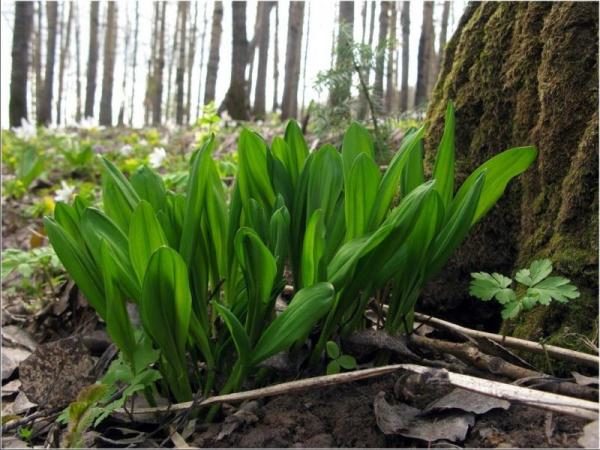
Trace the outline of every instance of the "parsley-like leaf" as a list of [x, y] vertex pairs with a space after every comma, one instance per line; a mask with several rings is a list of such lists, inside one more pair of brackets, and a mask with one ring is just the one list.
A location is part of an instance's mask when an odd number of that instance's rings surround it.
[[473, 280], [471, 281], [469, 293], [474, 296], [486, 301], [490, 300], [495, 297], [502, 304], [515, 300], [516, 296], [513, 290], [509, 288], [512, 282], [510, 278], [504, 276], [498, 273], [489, 274], [484, 272], [480, 272], [476, 273], [472, 273]]

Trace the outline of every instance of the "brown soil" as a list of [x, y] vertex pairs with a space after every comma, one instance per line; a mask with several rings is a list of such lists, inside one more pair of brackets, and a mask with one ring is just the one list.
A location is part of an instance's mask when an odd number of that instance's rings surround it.
[[[386, 436], [378, 428], [373, 410], [373, 400], [378, 392], [384, 391], [391, 401], [394, 396], [394, 386], [399, 376], [393, 375], [365, 381], [298, 394], [281, 396], [266, 400], [254, 412], [258, 420], [253, 423], [242, 424], [235, 431], [219, 439], [219, 435], [223, 429], [223, 423], [203, 425], [198, 434], [189, 439], [191, 445], [203, 447], [411, 447], [449, 446], [448, 443], [431, 443], [395, 436]], [[475, 424], [468, 433], [466, 442], [457, 444], [469, 447], [578, 447], [577, 440], [586, 421], [566, 416], [549, 417], [545, 412], [516, 404], [507, 411], [494, 410], [477, 417]], [[417, 387], [411, 400], [404, 400], [412, 406], [423, 408], [432, 401], [448, 393], [451, 388], [431, 385]], [[546, 435], [546, 428], [551, 430], [549, 440]]]

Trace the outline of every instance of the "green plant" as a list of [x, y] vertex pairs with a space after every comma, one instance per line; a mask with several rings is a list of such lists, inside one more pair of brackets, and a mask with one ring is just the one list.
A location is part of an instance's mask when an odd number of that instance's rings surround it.
[[25, 442], [30, 443], [33, 436], [33, 429], [30, 427], [20, 427], [17, 432], [18, 436], [25, 441]]
[[328, 357], [332, 360], [327, 364], [326, 373], [329, 374], [334, 374], [339, 373], [342, 369], [351, 370], [356, 368], [357, 364], [355, 358], [350, 355], [342, 354], [337, 344], [333, 341], [328, 341], [326, 344], [326, 349]]
[[497, 273], [490, 274], [483, 272], [471, 273], [472, 278], [469, 293], [473, 296], [487, 302], [493, 298], [503, 306], [502, 315], [503, 319], [512, 319], [516, 317], [523, 311], [529, 310], [538, 304], [548, 306], [553, 300], [562, 303], [566, 303], [571, 299], [579, 298], [580, 294], [576, 286], [570, 283], [569, 279], [559, 276], [550, 276], [553, 270], [551, 261], [548, 259], [534, 260], [529, 268], [520, 270], [516, 273], [514, 278], [516, 282], [523, 286], [513, 290], [513, 279]]
[[[185, 193], [168, 191], [161, 176], [144, 166], [127, 179], [111, 162], [103, 159], [103, 210], [87, 207], [77, 198], [72, 206], [58, 202], [54, 217], [45, 219], [47, 234], [64, 266], [105, 322], [109, 333], [132, 368], [139, 347], [134, 334], [143, 332], [159, 352], [157, 367], [162, 377], [160, 385], [179, 401], [189, 400], [196, 389], [207, 394], [216, 387], [224, 394], [238, 389], [266, 358], [304, 341], [318, 329], [313, 361], [320, 360], [330, 338], [363, 327], [363, 313], [374, 296], [390, 304], [385, 328], [393, 333], [411, 329], [413, 308], [424, 282], [439, 270], [470, 230], [498, 200], [510, 179], [524, 171], [538, 154], [532, 147], [510, 149], [492, 158], [473, 172], [455, 194], [454, 187], [454, 110], [449, 104], [445, 129], [430, 182], [425, 182], [422, 151], [424, 127], [409, 133], [388, 168], [382, 174], [375, 160], [373, 138], [359, 123], [348, 127], [340, 151], [328, 144], [310, 154], [297, 122], [288, 123], [284, 137], [275, 137], [269, 145], [255, 132], [243, 128], [238, 139], [238, 166], [234, 185], [227, 193], [212, 156], [215, 140], [211, 136], [191, 158]], [[290, 268], [296, 294], [284, 312], [276, 316], [274, 305], [286, 282], [285, 271]], [[125, 303], [132, 302], [140, 309], [141, 329], [132, 326]]]

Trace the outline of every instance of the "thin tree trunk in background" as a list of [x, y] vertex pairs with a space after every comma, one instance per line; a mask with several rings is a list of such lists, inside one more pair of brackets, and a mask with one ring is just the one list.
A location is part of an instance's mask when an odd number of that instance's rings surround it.
[[431, 30], [429, 50], [429, 66], [428, 81], [427, 98], [429, 99], [430, 94], [433, 90], [434, 85], [437, 78], [437, 67], [438, 55], [435, 50], [436, 32], [435, 23], [434, 25], [433, 16], [434, 12], [433, 11], [435, 4], [432, 0], [432, 11]]
[[156, 2], [154, 4], [153, 23], [151, 41], [151, 52], [150, 57], [147, 63], [148, 66], [146, 74], [146, 89], [144, 103], [144, 125], [147, 126], [150, 124], [150, 117], [153, 116], [153, 110], [156, 84], [155, 75], [157, 56], [157, 45], [159, 34], [160, 12], [160, 3]]
[[64, 20], [61, 25], [61, 47], [60, 52], [58, 88], [57, 107], [57, 124], [60, 125], [62, 121], [62, 101], [63, 97], [64, 75], [65, 68], [69, 57], [70, 39], [73, 16], [74, 2], [67, 3], [63, 3], [61, 16], [64, 18], [64, 8], [69, 4], [69, 12], [66, 24], [66, 33], [64, 33], [65, 29]]
[[[371, 50], [372, 48], [374, 36], [374, 29], [376, 13], [376, 8], [377, 2], [373, 1], [371, 3], [369, 25], [368, 46]], [[361, 88], [360, 93], [360, 106], [358, 114], [358, 118], [363, 118], [367, 115], [368, 105], [367, 97]], [[364, 72], [363, 76], [365, 83], [366, 88], [369, 89], [371, 81], [371, 61], [365, 61], [367, 67], [364, 68]]]
[[227, 110], [232, 119], [241, 120], [249, 120], [246, 90], [245, 72], [248, 59], [248, 43], [246, 35], [246, 1], [238, 1], [232, 3], [232, 48], [231, 71], [230, 84], [224, 100], [219, 109], [220, 111]]
[[132, 79], [132, 90], [130, 100], [130, 107], [129, 126], [131, 127], [133, 124], [133, 119], [134, 103], [136, 83], [137, 58], [138, 46], [139, 20], [139, 1], [136, 1], [135, 14], [135, 22], [134, 41], [133, 56]]
[[48, 29], [47, 28], [46, 58], [43, 97], [40, 110], [37, 119], [38, 124], [43, 125], [47, 125], [51, 122], [52, 114], [51, 110], [52, 102], [53, 85], [54, 75], [54, 67], [56, 43], [56, 38], [57, 18], [58, 12], [57, 8], [58, 4], [55, 2], [46, 2], [47, 21]]
[[15, 16], [13, 34], [11, 80], [10, 89], [9, 114], [9, 122], [11, 127], [20, 127], [22, 119], [27, 119], [27, 85], [29, 61], [29, 48], [33, 24], [34, 6], [33, 2], [17, 2], [15, 5]]
[[219, 65], [220, 47], [222, 31], [223, 5], [222, 1], [215, 1], [214, 6], [211, 29], [211, 38], [209, 56], [207, 67], [204, 101], [205, 105], [216, 100], [215, 99], [216, 83]]
[[427, 102], [429, 95], [431, 60], [433, 56], [433, 2], [427, 1], [423, 3], [423, 18], [421, 34], [419, 44], [418, 56], [417, 79], [415, 98], [415, 108], [422, 107]]
[[277, 1], [275, 4], [275, 19], [274, 42], [274, 90], [272, 110], [274, 112], [276, 112], [278, 105], [278, 93], [279, 71], [279, 4]]
[[339, 2], [335, 2], [334, 10], [334, 14], [333, 25], [331, 35], [331, 49], [330, 53], [331, 57], [330, 68], [332, 68], [335, 66], [336, 46], [336, 35], [335, 33], [338, 28], [339, 18]]
[[410, 24], [410, 1], [403, 1], [401, 16], [402, 38], [402, 60], [401, 79], [400, 102], [400, 111], [404, 112], [408, 110], [408, 91], [409, 89], [408, 84], [409, 54]]
[[76, 109], [75, 120], [78, 124], [81, 120], [82, 116], [82, 103], [81, 80], [81, 48], [80, 41], [81, 37], [80, 28], [80, 12], [79, 5], [76, 11], [75, 24], [76, 68]]
[[99, 5], [99, 1], [92, 1], [90, 8], [90, 25], [89, 40], [88, 57], [86, 79], [86, 94], [84, 114], [85, 117], [94, 117], [94, 109], [96, 85], [97, 76], [98, 46]]
[[270, 1], [262, 3], [261, 16], [261, 29], [258, 44], [258, 49], [259, 55], [256, 82], [254, 104], [254, 115], [256, 119], [264, 119], [266, 112], [266, 88], [268, 59], [270, 30], [270, 14], [275, 2]]
[[168, 68], [167, 91], [165, 114], [165, 120], [169, 120], [171, 116], [171, 106], [172, 102], [171, 99], [172, 77], [173, 70], [175, 65], [175, 61], [178, 45], [178, 39], [180, 35], [181, 10], [181, 6], [182, 2], [177, 2], [177, 13], [176, 18], [174, 38], [172, 47], [171, 51], [168, 56]]
[[33, 62], [35, 73], [35, 112], [36, 118], [39, 113], [41, 106], [43, 94], [42, 62], [42, 46], [41, 44], [43, 36], [42, 17], [42, 1], [36, 1], [37, 13], [37, 21], [34, 39]]
[[439, 71], [443, 57], [444, 51], [446, 45], [448, 24], [450, 12], [451, 2], [449, 1], [444, 1], [441, 23], [440, 27], [439, 44], [439, 49], [436, 60], [436, 77]]
[[124, 53], [124, 70], [122, 82], [122, 98], [117, 121], [119, 127], [124, 127], [124, 122], [125, 106], [127, 94], [126, 90], [127, 86], [127, 75], [129, 71], [128, 62], [129, 49], [130, 35], [130, 19], [129, 15], [128, 8], [126, 8], [126, 25], [125, 30]]
[[334, 84], [330, 94], [329, 103], [333, 106], [340, 102], [343, 102], [349, 99], [353, 70], [353, 59], [350, 53], [353, 40], [354, 20], [354, 1], [339, 1], [338, 28], [335, 69], [338, 74], [343, 73], [349, 75], [346, 77], [339, 77], [339, 81]]
[[117, 6], [116, 2], [108, 2], [106, 34], [105, 35], [104, 47], [103, 70], [102, 93], [101, 95], [99, 121], [100, 125], [107, 126], [112, 126], [112, 103], [114, 76], [114, 71], [117, 35]]
[[367, 1], [363, 0], [361, 11], [362, 26], [361, 43], [361, 44], [365, 44], [366, 33], [367, 13]]
[[304, 58], [302, 66], [302, 78], [303, 82], [302, 93], [301, 112], [301, 116], [305, 116], [305, 100], [307, 83], [306, 76], [308, 57], [308, 53], [310, 34], [311, 5], [311, 3], [307, 1], [308, 8], [307, 13], [307, 17], [306, 24], [307, 22], [306, 39], [304, 53]]
[[281, 118], [284, 119], [297, 117], [298, 101], [298, 89], [300, 70], [300, 66], [302, 43], [304, 7], [304, 2], [300, 1], [292, 1], [289, 6], [287, 43], [286, 54], [285, 75]]
[[187, 86], [186, 97], [185, 118], [185, 122], [189, 124], [191, 116], [191, 83], [193, 76], [193, 72], [196, 48], [195, 46], [197, 37], [198, 3], [194, 2], [194, 17], [189, 42], [187, 64]]
[[199, 79], [198, 93], [196, 107], [196, 118], [200, 117], [200, 107], [203, 103], [201, 102], [202, 86], [202, 76], [204, 64], [205, 39], [207, 28], [207, 13], [208, 5], [205, 1], [203, 11], [203, 25], [201, 37], [200, 48], [199, 75], [198, 79]]
[[384, 76], [385, 54], [388, 25], [388, 15], [390, 6], [388, 1], [382, 1], [379, 18], [379, 30], [376, 60], [374, 90], [375, 100], [377, 101], [379, 109], [381, 109], [383, 105], [383, 80]]
[[396, 28], [397, 15], [396, 6], [396, 2], [391, 2], [391, 13], [389, 23], [390, 22], [388, 44], [388, 59], [386, 79], [385, 109], [387, 113], [392, 113], [392, 108], [395, 103], [395, 92], [396, 88], [395, 81], [395, 51], [397, 43]]
[[186, 55], [186, 46], [187, 40], [186, 36], [187, 32], [187, 17], [189, 2], [179, 2], [177, 7], [181, 8], [180, 33], [179, 58], [178, 61], [176, 79], [177, 90], [176, 95], [176, 125], [183, 125], [184, 111], [184, 89], [186, 61], [185, 59]]
[[262, 12], [265, 2], [257, 2], [254, 26], [254, 33], [252, 38], [248, 44], [248, 79], [246, 84], [247, 104], [251, 105], [251, 95], [254, 85], [254, 62], [259, 38], [263, 26], [262, 23]]
[[161, 124], [162, 108], [163, 76], [165, 61], [165, 33], [166, 11], [167, 2], [161, 3], [162, 9], [160, 16], [160, 26], [159, 43], [158, 56], [155, 60], [154, 73], [153, 78], [154, 90], [153, 94], [152, 123], [155, 127]]

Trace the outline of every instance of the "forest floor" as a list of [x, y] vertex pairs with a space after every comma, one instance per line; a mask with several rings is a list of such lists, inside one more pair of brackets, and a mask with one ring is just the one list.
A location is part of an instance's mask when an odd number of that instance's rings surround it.
[[[217, 132], [221, 175], [226, 178], [234, 175], [236, 162], [235, 149], [238, 129], [217, 127], [209, 121], [201, 127], [184, 132], [168, 130], [78, 130], [68, 134], [55, 133], [20, 139], [3, 132], [2, 253], [2, 444], [2, 448], [63, 444], [68, 427], [55, 421], [58, 413], [74, 400], [80, 390], [100, 377], [114, 353], [101, 321], [65, 275], [59, 263], [50, 251], [43, 231], [42, 217], [52, 212], [54, 201], [72, 199], [75, 193], [98, 202], [100, 171], [95, 154], [108, 155], [124, 171], [130, 173], [143, 163], [155, 164], [164, 174], [170, 189], [180, 189], [187, 163], [186, 157], [201, 133]], [[591, 421], [512, 402], [494, 400], [481, 410], [474, 412], [472, 406], [480, 400], [447, 384], [416, 380], [401, 372], [375, 378], [239, 403], [225, 404], [217, 421], [209, 424], [185, 414], [177, 425], [153, 418], [131, 420], [113, 415], [98, 426], [82, 430], [83, 444], [90, 447], [186, 447], [462, 447], [488, 447], [503, 448], [526, 447], [580, 447], [584, 427]], [[450, 355], [414, 348], [417, 356], [473, 372], [467, 364]], [[323, 373], [277, 373], [269, 380], [272, 384]], [[268, 141], [283, 130], [279, 124], [263, 124], [259, 131]], [[357, 356], [360, 368], [373, 367], [373, 352]], [[460, 398], [442, 411], [432, 406], [436, 402], [448, 400], [450, 394]], [[456, 335], [430, 329], [426, 335], [457, 341]], [[486, 378], [510, 383], [515, 380], [487, 371]], [[23, 167], [34, 167], [39, 162], [41, 167], [29, 181]], [[309, 145], [337, 139], [333, 136], [324, 138], [308, 137]], [[36, 148], [35, 157], [23, 162], [26, 148]], [[584, 388], [598, 396], [596, 386], [587, 379]], [[390, 362], [408, 362], [396, 354]], [[162, 157], [157, 148], [165, 148], [166, 156]], [[582, 373], [593, 376], [598, 374], [582, 369]]]

